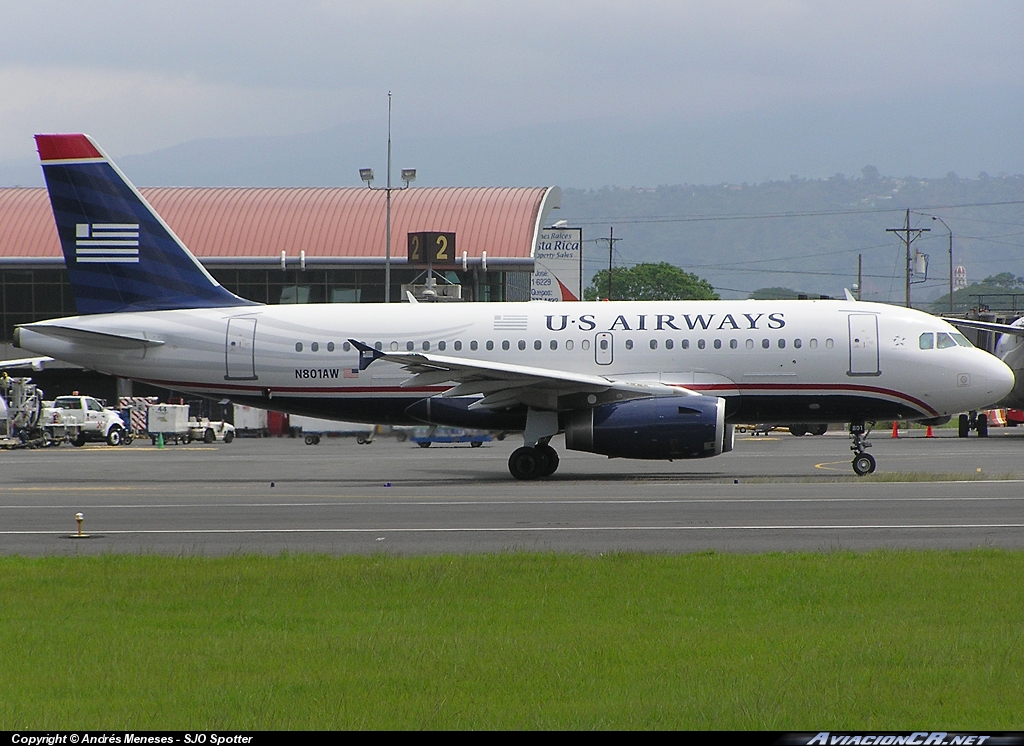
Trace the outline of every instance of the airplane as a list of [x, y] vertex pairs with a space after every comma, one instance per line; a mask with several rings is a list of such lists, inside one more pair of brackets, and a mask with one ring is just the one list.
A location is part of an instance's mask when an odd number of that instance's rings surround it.
[[210, 275], [93, 139], [83, 134], [45, 134], [35, 136], [79, 316], [23, 324], [15, 330], [15, 347], [135, 381], [292, 413], [379, 424], [424, 424], [523, 432], [524, 443], [509, 456], [509, 473], [522, 481], [552, 476], [560, 460], [549, 440], [564, 432], [566, 448], [614, 457], [669, 460], [714, 457], [733, 449], [733, 422], [850, 422], [854, 471], [862, 476], [876, 470], [867, 436], [874, 421], [901, 418], [936, 423], [1003, 398], [1015, 384], [1012, 372], [1000, 360], [977, 348], [944, 321], [913, 309], [854, 301], [680, 301], [539, 303], [262, 305], [233, 295]]

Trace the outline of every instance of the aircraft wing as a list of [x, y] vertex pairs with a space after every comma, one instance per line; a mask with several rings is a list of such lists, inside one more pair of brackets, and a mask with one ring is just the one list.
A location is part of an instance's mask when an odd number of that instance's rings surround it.
[[943, 317], [944, 321], [958, 328], [966, 328], [1012, 335], [1024, 337], [1024, 326], [1021, 326], [976, 320], [952, 318]]
[[619, 394], [616, 398], [640, 398], [660, 396], [701, 395], [694, 391], [653, 381], [618, 380], [612, 377], [425, 353], [394, 353], [380, 351], [350, 338], [351, 343], [360, 351], [360, 369], [364, 369], [373, 362], [382, 359], [401, 365], [413, 375], [401, 385], [411, 387], [450, 382], [456, 384], [443, 393], [443, 397], [483, 395], [482, 399], [470, 405], [470, 409], [499, 409], [521, 404], [535, 408], [555, 410], [571, 406], [564, 398], [579, 395], [599, 395], [609, 391]]
[[33, 369], [38, 371], [43, 369], [45, 363], [53, 362], [55, 358], [43, 356], [44, 357], [36, 357], [7, 360], [0, 361], [0, 370], [31, 367]]

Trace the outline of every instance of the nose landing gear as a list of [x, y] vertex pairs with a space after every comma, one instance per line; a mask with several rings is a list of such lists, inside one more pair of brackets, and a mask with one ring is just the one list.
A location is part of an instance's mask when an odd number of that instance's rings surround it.
[[874, 425], [873, 421], [867, 428], [864, 422], [859, 423], [851, 423], [849, 428], [853, 442], [850, 447], [854, 454], [852, 465], [854, 472], [860, 477], [874, 472], [876, 468], [876, 460], [865, 450], [873, 445], [866, 440]]

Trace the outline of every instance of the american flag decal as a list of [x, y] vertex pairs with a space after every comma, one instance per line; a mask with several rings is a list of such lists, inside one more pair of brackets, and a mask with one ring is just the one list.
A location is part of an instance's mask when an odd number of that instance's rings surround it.
[[523, 331], [527, 330], [527, 325], [528, 315], [507, 315], [495, 315], [493, 327], [494, 331]]
[[139, 224], [115, 223], [77, 223], [76, 228], [75, 239], [75, 255], [77, 263], [139, 263]]
[[344, 368], [343, 371], [343, 378], [350, 379], [359, 379], [359, 368]]

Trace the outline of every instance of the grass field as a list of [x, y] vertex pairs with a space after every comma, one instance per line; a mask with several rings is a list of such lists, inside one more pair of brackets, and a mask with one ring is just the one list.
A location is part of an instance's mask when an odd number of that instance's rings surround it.
[[1024, 552], [977, 551], [744, 555], [609, 555], [600, 557], [522, 554], [422, 558], [309, 556], [26, 558], [0, 558], [0, 729], [371, 728], [684, 728], [809, 730], [855, 728], [1020, 729], [1024, 719]]

